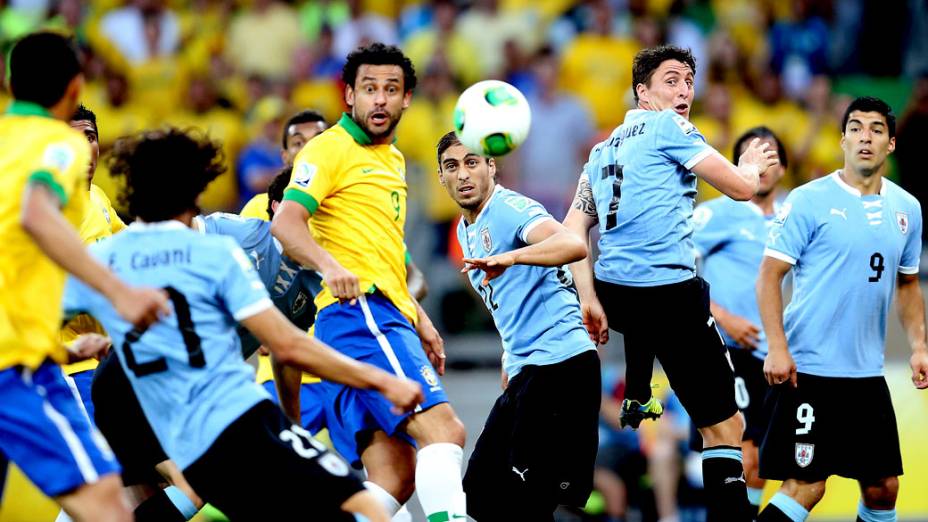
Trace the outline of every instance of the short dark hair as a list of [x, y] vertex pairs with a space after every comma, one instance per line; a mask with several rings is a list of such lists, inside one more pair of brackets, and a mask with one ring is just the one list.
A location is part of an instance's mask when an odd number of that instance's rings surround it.
[[696, 69], [696, 62], [691, 50], [671, 45], [661, 45], [655, 47], [644, 49], [638, 52], [633, 60], [632, 73], [632, 86], [635, 102], [638, 103], [637, 84], [643, 84], [648, 85], [656, 69], [664, 62], [668, 60], [677, 60], [689, 66], [695, 75]]
[[144, 132], [118, 139], [107, 161], [111, 174], [125, 178], [125, 187], [120, 196], [120, 201], [127, 206], [130, 214], [147, 222], [154, 222], [170, 220], [190, 210], [198, 211], [196, 200], [210, 182], [226, 170], [222, 145], [197, 129], [183, 130], [171, 126], [160, 130]]
[[76, 48], [72, 40], [65, 36], [52, 32], [43, 31], [27, 35], [14, 44], [9, 56], [10, 89], [15, 99], [35, 103], [46, 108], [52, 107], [62, 99], [70, 82], [81, 73], [81, 66]]
[[357, 73], [361, 65], [395, 65], [402, 68], [404, 75], [404, 92], [414, 91], [417, 81], [415, 69], [412, 63], [398, 47], [392, 45], [388, 46], [380, 42], [376, 42], [364, 47], [360, 47], [350, 53], [342, 70], [342, 81], [354, 89]]
[[879, 113], [885, 117], [890, 138], [895, 137], [896, 125], [896, 117], [890, 105], [881, 99], [876, 97], [866, 96], [856, 98], [852, 101], [846, 110], [842, 119], [841, 132], [843, 135], [847, 126], [851, 113], [855, 111], [866, 112], [875, 112]]
[[327, 123], [323, 115], [316, 111], [307, 109], [299, 112], [290, 117], [283, 126], [282, 135], [282, 148], [286, 150], [287, 146], [288, 130], [293, 125], [312, 122], [318, 122]]
[[439, 166], [439, 170], [441, 170], [441, 156], [446, 150], [452, 146], [462, 144], [462, 143], [454, 131], [450, 131], [441, 137], [437, 145], [437, 158]]
[[739, 158], [747, 144], [754, 138], [769, 139], [773, 140], [777, 144], [778, 158], [779, 162], [784, 168], [788, 168], [788, 158], [786, 150], [783, 143], [780, 139], [772, 130], [765, 126], [757, 126], [743, 133], [736, 141], [733, 147], [733, 161], [736, 165]]
[[268, 198], [267, 213], [272, 220], [274, 213], [271, 204], [275, 202], [280, 203], [283, 199], [284, 192], [290, 181], [292, 173], [292, 166], [287, 166], [281, 170], [268, 186], [267, 193]]
[[70, 121], [88, 121], [92, 124], [94, 131], [99, 135], [97, 123], [97, 119], [95, 113], [83, 104], [80, 104], [70, 119]]

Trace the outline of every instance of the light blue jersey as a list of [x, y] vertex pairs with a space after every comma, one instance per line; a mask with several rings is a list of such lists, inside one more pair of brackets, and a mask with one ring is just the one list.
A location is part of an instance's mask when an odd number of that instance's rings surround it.
[[[312, 326], [316, 310], [313, 302], [316, 294], [321, 291], [321, 276], [315, 271], [302, 269], [299, 265], [282, 254], [282, 246], [271, 234], [269, 222], [255, 218], [245, 218], [238, 215], [219, 212], [195, 218], [200, 232], [207, 234], [219, 234], [232, 237], [246, 253], [257, 271], [260, 278], [269, 292], [276, 307], [295, 325], [302, 330], [306, 331]], [[239, 327], [244, 357], [250, 356], [261, 345], [246, 328]]]
[[[765, 216], [760, 207], [751, 201], [741, 202], [722, 196], [702, 204], [695, 209], [693, 217], [694, 232], [693, 237], [697, 253], [702, 260], [702, 277], [711, 284], [711, 297], [714, 302], [731, 313], [743, 317], [759, 327], [762, 325], [755, 289], [755, 285], [762, 259], [769, 227], [773, 224], [773, 215]], [[767, 352], [767, 338], [762, 330], [758, 335], [757, 348], [750, 353], [763, 360]], [[719, 329], [728, 347], [741, 347], [727, 333]]]
[[687, 280], [695, 276], [695, 258], [690, 219], [693, 212], [696, 190], [696, 177], [690, 169], [714, 151], [699, 132], [689, 121], [670, 110], [660, 111], [632, 110], [606, 141], [594, 146], [583, 172], [591, 186], [599, 221], [599, 257], [594, 267], [596, 278], [611, 283], [630, 286], [654, 286], [671, 284]]
[[[470, 282], [483, 299], [500, 333], [505, 354], [504, 368], [511, 379], [526, 365], [550, 365], [566, 360], [582, 352], [595, 349], [583, 325], [579, 304], [569, 270], [565, 267], [558, 268], [523, 265], [515, 265], [485, 286], [481, 284], [485, 274], [478, 270], [469, 271]], [[470, 225], [462, 218], [457, 230], [458, 240], [466, 257], [483, 258], [526, 246], [526, 237], [535, 226], [552, 217], [539, 203], [498, 185], [474, 222]]]
[[154, 224], [133, 223], [123, 232], [89, 247], [90, 251], [130, 285], [167, 288], [173, 305], [173, 314], [140, 333], [120, 318], [107, 300], [74, 278], [68, 280], [63, 301], [66, 313], [85, 311], [99, 320], [109, 333], [120, 362], [135, 391], [144, 412], [167, 455], [183, 470], [202, 455], [228, 426], [258, 402], [269, 398], [267, 392], [255, 382], [254, 369], [244, 362], [235, 330], [236, 323], [274, 306], [247, 256], [232, 238], [216, 235], [202, 235], [175, 221]]
[[812, 181], [792, 191], [784, 203], [769, 233], [765, 255], [793, 264], [794, 286], [792, 299], [784, 313], [784, 325], [789, 347], [799, 372], [826, 377], [874, 377], [882, 374], [887, 318], [898, 274], [918, 274], [921, 249], [921, 209], [917, 200], [891, 181], [883, 179], [880, 194], [863, 196], [835, 174]]

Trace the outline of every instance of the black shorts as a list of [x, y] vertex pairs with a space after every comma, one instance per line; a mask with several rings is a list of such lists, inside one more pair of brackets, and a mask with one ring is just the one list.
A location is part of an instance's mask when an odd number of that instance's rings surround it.
[[592, 489], [593, 472], [598, 443], [598, 423], [601, 395], [600, 361], [596, 351], [590, 350], [556, 364], [541, 366], [530, 365], [521, 369], [495, 403], [472, 453], [463, 482], [468, 504], [468, 514], [480, 522], [499, 520], [552, 520], [557, 505], [584, 506]]
[[734, 377], [725, 346], [709, 310], [709, 285], [701, 278], [696, 277], [683, 282], [652, 287], [632, 287], [595, 280], [596, 291], [606, 313], [610, 328], [623, 334], [627, 351], [645, 351], [658, 359], [672, 387], [696, 427], [705, 427], [717, 424], [731, 417], [738, 411], [734, 395]]
[[115, 353], [111, 352], [100, 364], [95, 371], [91, 391], [91, 396], [94, 406], [94, 419], [97, 426], [106, 439], [123, 469], [122, 476], [124, 485], [128, 486], [140, 484], [156, 484], [166, 481], [155, 469], [156, 465], [168, 459], [149, 423], [143, 411], [135, 393]]
[[311, 437], [305, 430], [291, 423], [271, 401], [261, 401], [226, 428], [207, 451], [183, 472], [191, 486], [203, 499], [216, 507], [233, 521], [282, 520], [296, 520], [305, 519], [353, 522], [356, 518], [340, 509], [341, 504], [365, 488], [347, 463]]
[[836, 475], [867, 482], [873, 480], [902, 475], [903, 471], [897, 426], [890, 393], [883, 377], [859, 378], [837, 378], [816, 376], [799, 373], [797, 388], [792, 388], [788, 383], [772, 387], [765, 405], [769, 418], [768, 427], [760, 446], [759, 472], [762, 478], [780, 480], [793, 479], [814, 482]]

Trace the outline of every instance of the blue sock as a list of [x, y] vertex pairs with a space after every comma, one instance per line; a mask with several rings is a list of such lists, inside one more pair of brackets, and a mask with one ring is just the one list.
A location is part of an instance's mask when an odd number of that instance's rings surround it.
[[175, 486], [168, 486], [164, 491], [171, 502], [184, 517], [189, 520], [197, 514], [198, 510], [193, 502], [179, 489]]
[[885, 510], [880, 510], [868, 508], [861, 499], [858, 509], [858, 519], [864, 522], [897, 522], [897, 517], [895, 509]]
[[757, 488], [747, 487], [747, 492], [748, 500], [751, 505], [756, 507], [760, 505], [762, 498], [763, 492], [763, 488]]
[[785, 515], [793, 522], [804, 522], [810, 513], [798, 502], [782, 492], [777, 492], [770, 501], [770, 505], [774, 506]]

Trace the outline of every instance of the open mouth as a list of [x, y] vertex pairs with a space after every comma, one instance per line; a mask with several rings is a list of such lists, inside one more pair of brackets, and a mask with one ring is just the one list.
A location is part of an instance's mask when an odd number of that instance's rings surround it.
[[859, 156], [865, 159], [869, 159], [873, 157], [874, 156], [873, 152], [869, 149], [865, 149], [858, 150], [858, 156]]
[[689, 109], [689, 105], [685, 103], [681, 103], [674, 106], [674, 111], [681, 115], [686, 114]]
[[369, 117], [370, 121], [375, 125], [379, 126], [387, 123], [389, 119], [386, 112], [373, 112]]
[[474, 194], [475, 192], [475, 187], [472, 185], [463, 185], [458, 188], [458, 193], [463, 196], [469, 196]]

